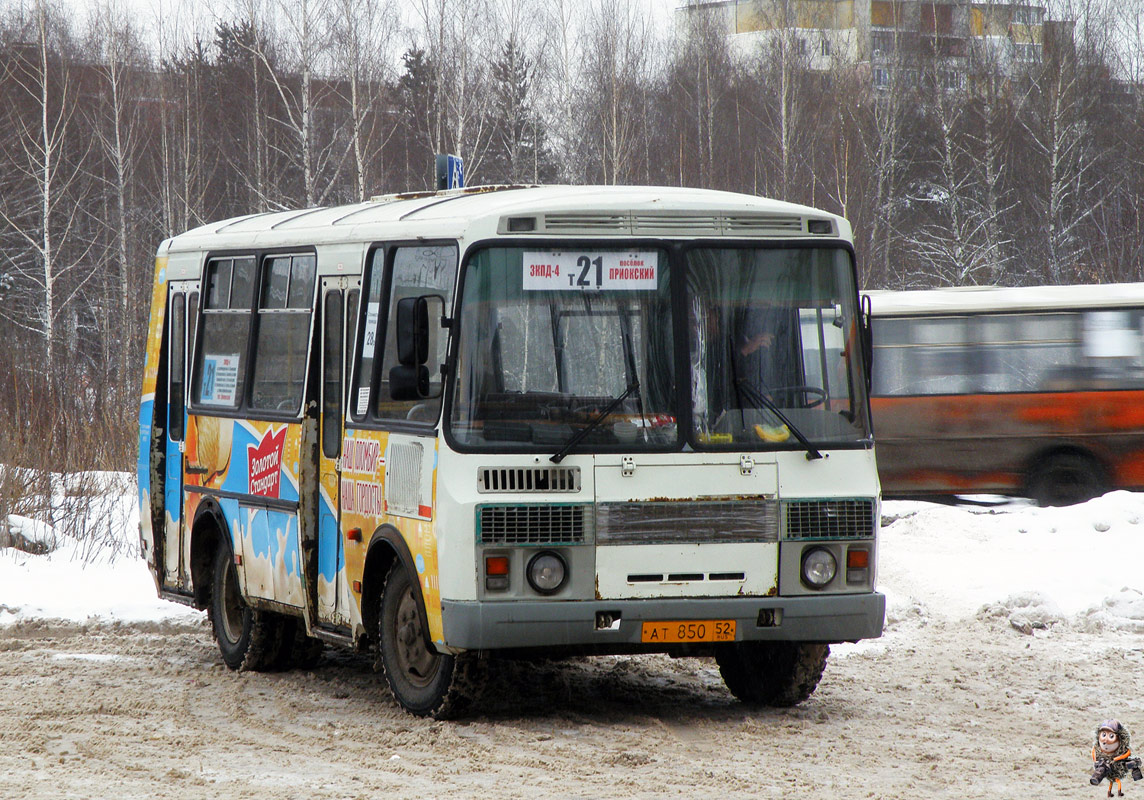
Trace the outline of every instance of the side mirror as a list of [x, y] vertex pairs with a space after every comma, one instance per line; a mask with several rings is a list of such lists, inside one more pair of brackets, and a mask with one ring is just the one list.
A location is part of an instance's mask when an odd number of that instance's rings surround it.
[[392, 367], [389, 373], [389, 387], [390, 395], [393, 400], [400, 401], [420, 400], [430, 396], [430, 384], [428, 368], [422, 364], [414, 365], [401, 364]]
[[428, 358], [429, 340], [429, 315], [427, 298], [423, 296], [401, 299], [397, 302], [395, 331], [398, 361], [401, 366], [412, 367], [425, 364]]

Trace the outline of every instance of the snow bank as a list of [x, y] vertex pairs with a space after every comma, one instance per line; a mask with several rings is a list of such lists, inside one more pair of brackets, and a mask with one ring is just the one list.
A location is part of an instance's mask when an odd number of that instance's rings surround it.
[[134, 622], [143, 621], [194, 621], [202, 618], [199, 612], [159, 599], [150, 573], [138, 552], [138, 519], [133, 481], [129, 475], [87, 473], [87, 484], [106, 487], [108, 494], [96, 499], [95, 509], [117, 515], [92, 536], [78, 537], [42, 522], [12, 515], [0, 526], [24, 539], [26, 543], [41, 544], [47, 552], [35, 554], [13, 547], [0, 547], [0, 626], [33, 619], [61, 619], [80, 623], [91, 620]]
[[879, 585], [888, 595], [887, 624], [931, 616], [957, 620], [974, 616], [1007, 616], [1014, 627], [1024, 630], [1049, 627], [1069, 619], [1088, 626], [1134, 629], [1144, 626], [1144, 572], [1144, 494], [1114, 492], [1089, 502], [1066, 508], [1037, 508], [1024, 503], [1011, 503], [995, 508], [957, 507], [911, 502], [885, 502], [883, 535], [879, 546]]

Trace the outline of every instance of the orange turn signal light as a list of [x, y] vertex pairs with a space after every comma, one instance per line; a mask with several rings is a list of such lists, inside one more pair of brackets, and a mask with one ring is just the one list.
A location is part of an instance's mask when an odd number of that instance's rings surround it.
[[485, 572], [486, 576], [507, 576], [509, 573], [509, 558], [506, 556], [490, 556], [485, 558]]
[[865, 569], [869, 567], [869, 551], [864, 549], [851, 549], [847, 551], [847, 569]]

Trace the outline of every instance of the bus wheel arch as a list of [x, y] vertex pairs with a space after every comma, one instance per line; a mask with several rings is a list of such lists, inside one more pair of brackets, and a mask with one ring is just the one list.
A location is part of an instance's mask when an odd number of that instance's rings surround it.
[[[370, 539], [362, 575], [362, 594], [361, 603], [362, 621], [367, 636], [371, 641], [376, 639], [384, 585], [394, 563], [400, 562], [411, 576], [417, 574], [413, 557], [400, 532], [391, 525], [383, 525], [375, 531]], [[413, 580], [414, 591], [420, 610], [424, 630], [428, 632], [427, 615], [419, 581]]]
[[221, 547], [231, 548], [229, 530], [221, 509], [213, 499], [206, 499], [196, 513], [191, 535], [190, 566], [195, 608], [206, 609], [210, 606], [214, 566], [217, 550]]
[[410, 552], [396, 529], [387, 526], [378, 530], [371, 540], [363, 576], [362, 616], [364, 626], [375, 641], [376, 660], [375, 669], [382, 673], [392, 695], [399, 705], [411, 714], [438, 719], [450, 719], [465, 715], [476, 704], [483, 681], [483, 664], [474, 653], [449, 654], [440, 652], [431, 640], [422, 587]]
[[280, 660], [285, 630], [281, 615], [252, 608], [245, 602], [238, 583], [233, 541], [221, 507], [212, 499], [206, 499], [196, 514], [191, 537], [191, 566], [195, 605], [207, 610], [213, 634], [224, 662], [230, 669], [264, 671], [276, 668]]
[[1102, 494], [1108, 490], [1108, 470], [1103, 461], [1090, 450], [1077, 446], [1054, 448], [1040, 453], [1031, 460], [1026, 471], [1026, 494], [1041, 506], [1064, 506], [1086, 501]]

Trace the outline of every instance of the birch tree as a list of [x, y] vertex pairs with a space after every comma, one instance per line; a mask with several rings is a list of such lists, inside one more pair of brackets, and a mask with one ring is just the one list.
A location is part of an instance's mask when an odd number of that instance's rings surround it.
[[361, 201], [386, 184], [386, 166], [383, 160], [384, 147], [393, 133], [394, 125], [385, 119], [386, 88], [391, 82], [391, 69], [388, 62], [394, 37], [399, 25], [397, 9], [391, 0], [335, 0], [330, 9], [331, 15], [327, 21], [332, 45], [333, 64], [338, 73], [341, 98], [348, 111], [348, 144], [352, 159], [352, 198]]
[[60, 12], [41, 0], [37, 0], [23, 22], [19, 40], [10, 44], [0, 76], [11, 94], [3, 113], [9, 133], [1, 148], [18, 191], [0, 196], [0, 221], [23, 247], [4, 254], [26, 301], [0, 310], [9, 323], [32, 331], [40, 338], [42, 375], [54, 376], [57, 344], [66, 344], [60, 325], [72, 311], [71, 302], [95, 274], [83, 269], [90, 244], [78, 241], [82, 205], [69, 192], [78, 188], [84, 152], [78, 151], [79, 143], [71, 140], [76, 119], [77, 97], [71, 73], [59, 55], [61, 49], [70, 50]]
[[[85, 119], [86, 126], [92, 133], [101, 155], [98, 175], [106, 202], [101, 206], [107, 210], [98, 220], [110, 237], [107, 273], [115, 278], [107, 288], [108, 300], [104, 316], [102, 341], [117, 352], [115, 358], [108, 354], [108, 364], [117, 361], [118, 387], [134, 386], [138, 343], [142, 340], [141, 315], [137, 309], [147, 295], [145, 283], [151, 274], [130, 230], [130, 217], [136, 187], [135, 168], [146, 146], [138, 101], [145, 89], [141, 79], [145, 59], [138, 36], [128, 15], [114, 0], [105, 0], [92, 14], [88, 48], [98, 81], [98, 102]], [[144, 269], [136, 269], [142, 262]]]
[[631, 182], [639, 178], [642, 166], [646, 172], [645, 128], [649, 110], [652, 63], [650, 55], [655, 46], [648, 20], [639, 7], [621, 0], [597, 0], [591, 6], [584, 24], [584, 37], [580, 51], [582, 60], [581, 81], [574, 106], [584, 124], [580, 131], [579, 144], [588, 178], [607, 184]]
[[1097, 133], [1100, 65], [1097, 55], [1102, 44], [1099, 32], [1090, 26], [1078, 29], [1081, 38], [1058, 40], [1039, 64], [1030, 65], [1028, 87], [1018, 119], [1023, 129], [1027, 155], [1023, 183], [1029, 190], [1022, 199], [1032, 215], [1028, 234], [1034, 261], [1039, 267], [1033, 278], [1054, 284], [1076, 279], [1084, 274], [1087, 246], [1085, 228], [1114, 174], [1103, 168]]
[[[728, 47], [727, 34], [713, 15], [689, 11], [683, 19], [677, 38], [676, 54], [667, 87], [668, 95], [662, 101], [674, 112], [667, 115], [675, 141], [672, 146], [678, 166], [678, 183], [708, 187], [727, 184], [730, 177], [723, 168], [727, 162], [739, 162], [735, 155], [750, 147], [753, 136], [744, 141], [741, 124], [723, 125], [723, 105], [734, 93], [736, 73]], [[741, 111], [736, 95], [734, 111]]]
[[487, 54], [499, 52], [499, 44], [495, 38], [496, 20], [489, 0], [417, 0], [415, 7], [424, 37], [423, 44], [427, 64], [431, 67], [435, 106], [426, 109], [428, 116], [423, 125], [425, 140], [433, 152], [449, 152], [463, 157], [467, 175], [479, 174], [492, 137], [493, 93], [489, 90], [491, 58]]

